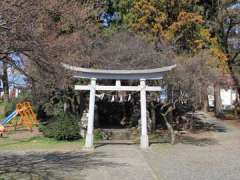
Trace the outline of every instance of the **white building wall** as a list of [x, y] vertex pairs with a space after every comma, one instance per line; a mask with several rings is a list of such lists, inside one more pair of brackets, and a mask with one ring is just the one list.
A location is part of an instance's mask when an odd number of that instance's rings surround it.
[[230, 89], [224, 90], [226, 89], [221, 89], [220, 91], [221, 101], [222, 99], [222, 104], [224, 108], [225, 109], [234, 108], [234, 103], [236, 100], [237, 95], [235, 90]]
[[[229, 88], [231, 89], [220, 89], [220, 95], [222, 103], [223, 108], [226, 109], [230, 109], [234, 108], [234, 104], [237, 98], [237, 91], [233, 89]], [[208, 97], [209, 107], [214, 107], [214, 89], [212, 86], [208, 88]]]

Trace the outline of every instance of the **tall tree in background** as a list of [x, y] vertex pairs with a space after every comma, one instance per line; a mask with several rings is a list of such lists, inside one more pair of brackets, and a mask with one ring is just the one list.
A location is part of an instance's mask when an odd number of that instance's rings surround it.
[[9, 98], [9, 87], [8, 72], [8, 65], [7, 63], [3, 61], [3, 67], [2, 65], [3, 71], [1, 72], [3, 72], [1, 80], [2, 80], [3, 84], [4, 100], [6, 102], [8, 102]]
[[56, 0], [47, 0], [39, 1], [31, 0], [27, 1], [23, 0], [12, 0], [14, 1], [1, 0], [0, 5], [0, 59], [7, 59], [6, 63], [13, 64], [15, 63], [8, 58], [11, 53], [16, 52], [22, 55], [27, 65], [24, 69], [18, 68], [21, 72], [28, 76], [28, 80], [35, 90], [35, 96], [39, 101], [43, 101], [57, 88], [63, 88], [65, 80], [60, 63], [66, 61], [70, 63], [73, 61], [77, 61], [85, 66], [89, 66], [89, 61], [87, 57], [88, 49], [91, 45], [91, 40], [90, 36], [94, 34], [97, 26], [93, 26], [94, 20], [90, 21], [95, 5], [93, 1], [79, 2], [81, 1], [70, 1], [64, 0], [60, 1]]
[[[240, 22], [240, 15], [239, 17], [240, 10], [239, 6], [237, 6], [240, 2], [236, 0], [219, 0], [215, 1], [203, 1], [202, 3], [204, 6], [204, 15], [206, 23], [210, 30], [216, 38], [217, 43], [218, 42], [219, 46], [226, 55], [228, 59], [227, 63], [229, 71], [235, 81], [235, 83], [237, 86], [238, 94], [240, 94], [240, 90], [239, 86], [240, 80], [239, 68], [240, 52], [239, 38], [237, 34], [238, 34]], [[217, 101], [221, 98], [215, 95], [215, 109], [217, 114], [220, 114], [221, 102]], [[220, 85], [216, 84], [216, 88], [215, 94], [220, 94], [216, 91], [220, 91], [219, 86]]]
[[[196, 56], [203, 51], [206, 51], [210, 59], [206, 59], [206, 62], [211, 66], [217, 67], [219, 70], [219, 76], [215, 76], [216, 81], [212, 83], [218, 86], [218, 84], [223, 75], [228, 73], [229, 69], [228, 62], [228, 54], [222, 49], [222, 45], [219, 41], [216, 32], [208, 24], [207, 18], [211, 17], [215, 13], [217, 13], [217, 9], [210, 9], [216, 5], [218, 5], [216, 1], [184, 0], [177, 1], [175, 0], [164, 0], [160, 1], [152, 0], [124, 0], [122, 1], [117, 1], [113, 2], [111, 8], [115, 8], [115, 10], [119, 12], [122, 18], [122, 24], [126, 24], [129, 29], [134, 32], [142, 35], [146, 39], [156, 43], [156, 48], [163, 51], [167, 51], [164, 44], [170, 44], [173, 49], [178, 55], [183, 56], [181, 55], [192, 57]], [[220, 91], [214, 94], [216, 95], [215, 101], [220, 99]], [[217, 106], [216, 115], [221, 111], [221, 106]], [[202, 91], [206, 91], [202, 94], [207, 94], [207, 88], [203, 88]], [[217, 105], [222, 103], [218, 100]]]

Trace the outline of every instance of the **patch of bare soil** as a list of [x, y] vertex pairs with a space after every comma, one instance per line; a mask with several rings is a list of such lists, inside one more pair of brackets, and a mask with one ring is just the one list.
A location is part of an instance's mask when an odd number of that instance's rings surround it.
[[182, 142], [172, 146], [165, 144], [161, 144], [151, 145], [152, 152], [146, 152], [145, 155], [147, 161], [158, 175], [163, 179], [176, 180], [182, 179], [191, 180], [200, 180], [204, 179], [209, 180], [223, 180], [227, 179], [232, 180], [238, 180], [240, 176], [240, 159], [239, 161], [240, 153], [240, 121], [236, 120], [221, 120], [204, 114], [205, 117], [201, 116], [199, 119], [205, 124], [209, 125], [213, 124], [213, 129], [205, 128], [199, 131], [188, 132], [182, 136]]
[[239, 128], [240, 130], [240, 120], [223, 120], [225, 123], [231, 127], [235, 128]]
[[212, 145], [217, 143], [216, 139], [214, 137], [214, 132], [210, 131], [202, 130], [190, 130], [192, 131], [187, 131], [183, 134], [178, 135], [177, 142], [178, 143], [185, 144], [189, 144], [199, 146], [203, 146]]
[[8, 128], [8, 132], [6, 132], [4, 136], [5, 136], [11, 139], [18, 140], [27, 139], [38, 136], [42, 136], [42, 135], [41, 131], [40, 133], [38, 127], [34, 127], [31, 132], [30, 130], [29, 130], [25, 128], [21, 128], [16, 130], [16, 132], [13, 128], [9, 129]]

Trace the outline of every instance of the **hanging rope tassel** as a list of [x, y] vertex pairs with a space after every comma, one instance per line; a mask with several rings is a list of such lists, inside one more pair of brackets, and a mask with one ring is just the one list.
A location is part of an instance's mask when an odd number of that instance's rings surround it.
[[120, 99], [120, 101], [118, 102], [122, 103], [123, 101], [123, 96], [121, 94]]
[[95, 96], [101, 100], [103, 100], [103, 99], [105, 95], [104, 93], [102, 94], [96, 94]]
[[103, 100], [105, 95], [104, 93], [102, 94], [101, 95], [100, 99]]
[[113, 94], [111, 101], [112, 102], [116, 101], [115, 100], [115, 96]]
[[129, 94], [128, 97], [128, 102], [131, 101], [131, 94]]

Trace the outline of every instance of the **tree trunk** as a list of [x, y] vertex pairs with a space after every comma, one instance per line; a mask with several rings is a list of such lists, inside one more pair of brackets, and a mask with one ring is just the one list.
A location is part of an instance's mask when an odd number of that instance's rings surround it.
[[167, 115], [162, 114], [162, 116], [164, 120], [168, 130], [170, 134], [170, 142], [173, 146], [175, 143], [175, 134], [174, 130], [172, 126], [168, 121], [167, 117], [169, 116]]
[[150, 111], [152, 122], [151, 128], [153, 132], [156, 128], [156, 111], [155, 106], [153, 102], [151, 102], [150, 105]]
[[214, 98], [215, 112], [215, 116], [218, 117], [223, 117], [223, 113], [222, 104], [220, 93], [220, 88], [219, 84], [216, 84], [214, 87]]
[[237, 86], [237, 90], [238, 96], [237, 94], [236, 102], [234, 104], [235, 108], [234, 109], [235, 118], [238, 119], [239, 119], [238, 110], [239, 106], [240, 106], [239, 102], [240, 90], [239, 86], [240, 82], [240, 75], [239, 71], [240, 69], [238, 65], [232, 65], [231, 63], [230, 71], [231, 69], [231, 73], [235, 83]]
[[203, 104], [203, 109], [201, 109], [205, 112], [208, 112], [209, 105], [208, 104], [208, 96], [206, 95], [204, 95]]
[[165, 122], [168, 130], [170, 134], [170, 138], [171, 138], [170, 142], [172, 145], [175, 144], [175, 133], [173, 128], [171, 124], [168, 122], [167, 117], [164, 117]]
[[201, 93], [202, 99], [202, 109], [204, 112], [208, 112], [209, 107], [208, 98], [208, 86], [205, 84], [203, 84], [202, 95]]
[[9, 85], [8, 78], [8, 74], [7, 69], [8, 71], [8, 67], [7, 63], [3, 62], [3, 74], [2, 78], [3, 86], [4, 98], [4, 102], [8, 102], [9, 100]]
[[235, 119], [239, 119], [238, 111], [239, 107], [239, 96], [237, 93], [236, 98], [236, 99], [234, 103], [234, 115]]
[[37, 91], [36, 84], [34, 81], [31, 81], [31, 86], [32, 84], [31, 89], [32, 101], [35, 106], [38, 102], [37, 101], [37, 96], [36, 89]]

